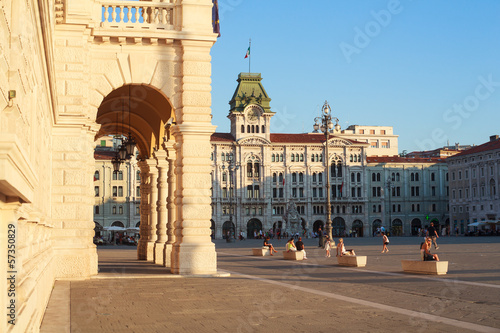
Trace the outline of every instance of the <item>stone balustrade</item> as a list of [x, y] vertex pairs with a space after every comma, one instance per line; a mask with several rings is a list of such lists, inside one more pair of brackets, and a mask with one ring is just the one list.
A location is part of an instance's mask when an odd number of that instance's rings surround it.
[[110, 28], [128, 28], [172, 30], [174, 26], [175, 6], [173, 0], [169, 0], [164, 2], [125, 1], [100, 1], [102, 8], [101, 27]]

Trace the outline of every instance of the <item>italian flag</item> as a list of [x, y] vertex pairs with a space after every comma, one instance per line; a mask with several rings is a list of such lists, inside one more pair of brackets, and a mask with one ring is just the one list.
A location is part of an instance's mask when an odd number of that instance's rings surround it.
[[246, 52], [244, 59], [245, 57], [245, 59], [249, 57], [250, 53], [250, 48], [249, 46]]

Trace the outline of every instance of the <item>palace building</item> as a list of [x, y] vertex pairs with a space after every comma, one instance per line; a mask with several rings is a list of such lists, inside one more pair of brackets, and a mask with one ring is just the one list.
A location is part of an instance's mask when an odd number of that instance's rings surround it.
[[[325, 157], [326, 137], [323, 133], [271, 133], [271, 121], [275, 113], [271, 110], [269, 97], [262, 84], [260, 73], [240, 73], [237, 80], [238, 84], [229, 105], [230, 133], [214, 133], [211, 138], [212, 150], [212, 235], [218, 239], [241, 232], [251, 239], [256, 231], [287, 229], [294, 218], [308, 234], [326, 225], [327, 207], [327, 190], [330, 191], [332, 230], [334, 236], [349, 234], [365, 237], [372, 236], [377, 229], [383, 226], [394, 235], [416, 235], [419, 229], [433, 221], [442, 227], [449, 225], [448, 212], [448, 184], [447, 165], [444, 159], [439, 157], [419, 158], [398, 157], [398, 136], [394, 134], [391, 126], [367, 126], [353, 125], [341, 130], [338, 119], [329, 134], [328, 147], [329, 154]], [[326, 188], [326, 167], [330, 168], [330, 189]]]
[[498, 191], [500, 179], [500, 140], [498, 135], [493, 135], [488, 142], [471, 148], [449, 158], [447, 160], [450, 176], [450, 204], [451, 210], [450, 215], [453, 225], [453, 229], [458, 228], [458, 232], [462, 234], [469, 229], [469, 224], [476, 226], [484, 225], [491, 229], [495, 230], [497, 225], [500, 221], [500, 197]]

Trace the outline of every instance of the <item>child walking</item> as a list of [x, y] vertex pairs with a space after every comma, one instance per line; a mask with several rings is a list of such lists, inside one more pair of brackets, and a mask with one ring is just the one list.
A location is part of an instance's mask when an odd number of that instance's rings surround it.
[[325, 252], [326, 250], [326, 257], [330, 257], [331, 242], [330, 241], [329, 236], [326, 236], [326, 240], [324, 246]]
[[382, 234], [383, 238], [383, 249], [381, 253], [388, 252], [390, 251], [388, 249], [387, 246], [389, 244], [389, 240], [386, 234], [385, 233], [385, 232], [380, 233]]

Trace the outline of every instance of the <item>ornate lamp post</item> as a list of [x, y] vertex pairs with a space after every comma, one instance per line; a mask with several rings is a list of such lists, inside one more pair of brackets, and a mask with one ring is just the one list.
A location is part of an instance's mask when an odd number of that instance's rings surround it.
[[331, 240], [332, 238], [332, 232], [331, 209], [330, 179], [330, 162], [328, 148], [328, 142], [330, 133], [334, 127], [334, 124], [332, 120], [334, 120], [338, 123], [338, 119], [331, 116], [331, 108], [326, 100], [322, 108], [322, 112], [321, 116], [314, 119], [315, 123], [313, 127], [316, 132], [319, 130], [325, 135], [325, 149], [326, 177], [327, 199], [327, 205], [326, 210], [327, 214], [326, 229], [327, 234]]
[[[229, 215], [230, 227], [232, 228], [235, 239], [239, 228], [236, 220], [235, 225], [233, 228], [233, 196], [235, 195], [236, 189], [235, 183], [233, 178], [235, 173], [239, 168], [239, 166], [234, 164], [232, 157], [228, 164], [227, 168], [229, 172]], [[226, 167], [223, 163], [222, 167], [223, 171], [224, 171]], [[225, 241], [229, 242], [232, 240], [228, 237]]]

